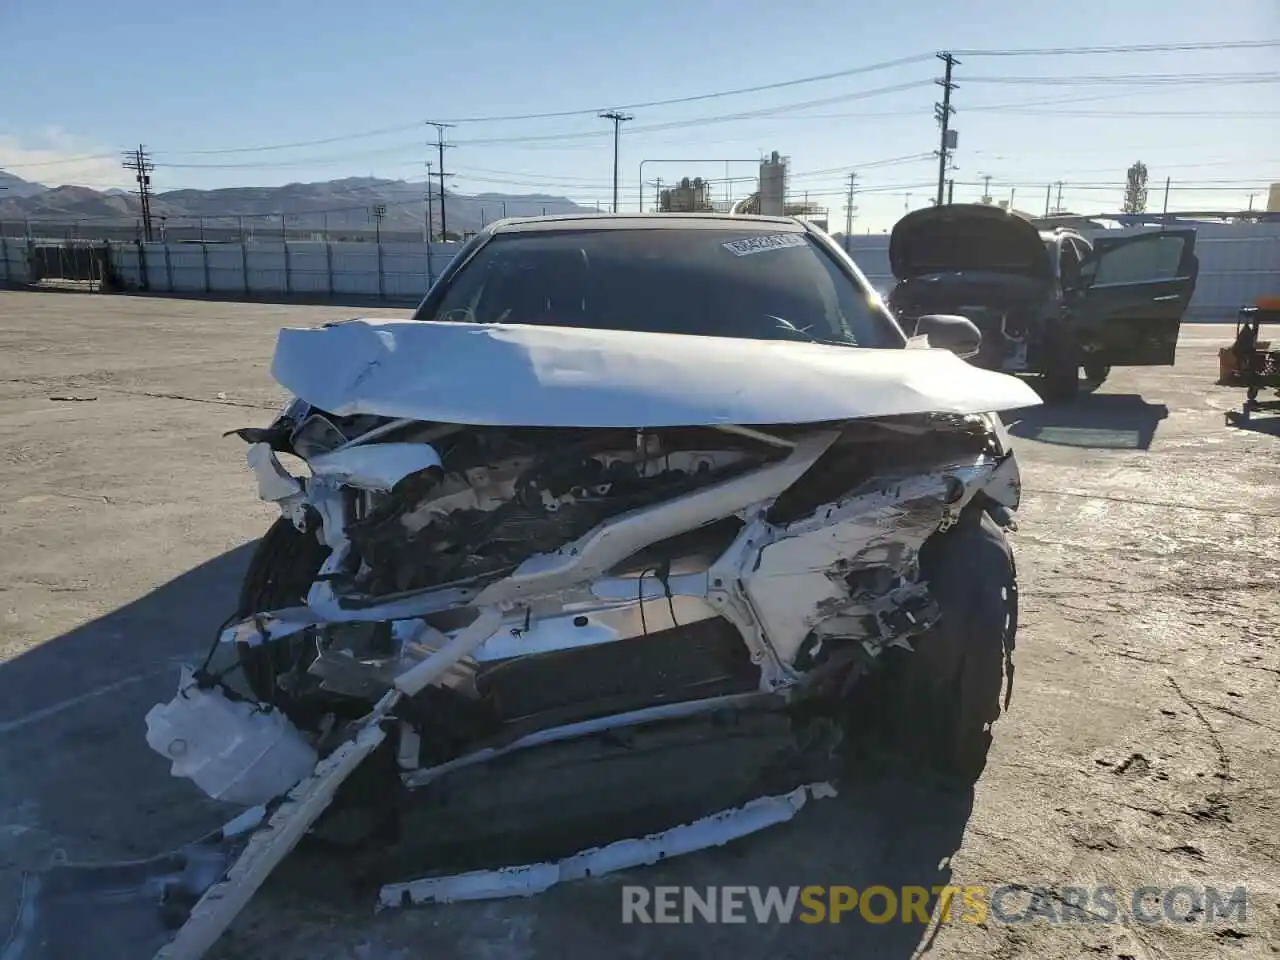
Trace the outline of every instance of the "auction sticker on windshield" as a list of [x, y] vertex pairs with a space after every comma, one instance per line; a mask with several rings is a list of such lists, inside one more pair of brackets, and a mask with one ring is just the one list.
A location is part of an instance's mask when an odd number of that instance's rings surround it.
[[802, 234], [777, 234], [753, 237], [727, 242], [722, 246], [736, 256], [743, 256], [773, 250], [804, 246], [807, 242]]

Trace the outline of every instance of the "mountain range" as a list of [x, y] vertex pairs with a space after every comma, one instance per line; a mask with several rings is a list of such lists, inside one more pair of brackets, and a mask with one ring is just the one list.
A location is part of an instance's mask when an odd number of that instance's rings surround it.
[[[288, 230], [374, 231], [376, 210], [383, 209], [381, 228], [384, 232], [415, 232], [420, 235], [424, 225], [426, 184], [367, 177], [353, 177], [322, 182], [290, 184], [278, 187], [242, 187], [205, 190], [177, 190], [154, 193], [151, 203], [152, 216], [177, 224], [204, 221], [207, 227], [228, 227], [240, 223], [250, 227], [279, 229], [283, 213]], [[142, 216], [138, 196], [118, 189], [101, 191], [79, 186], [48, 187], [21, 179], [0, 169], [0, 220], [53, 221], [66, 226], [75, 223], [87, 235], [94, 222], [103, 225], [131, 224]], [[483, 224], [502, 217], [585, 212], [591, 210], [562, 196], [543, 194], [516, 195], [500, 193], [469, 195], [446, 192], [446, 217], [450, 234], [479, 230]], [[438, 187], [433, 186], [434, 221], [439, 229], [440, 217]]]

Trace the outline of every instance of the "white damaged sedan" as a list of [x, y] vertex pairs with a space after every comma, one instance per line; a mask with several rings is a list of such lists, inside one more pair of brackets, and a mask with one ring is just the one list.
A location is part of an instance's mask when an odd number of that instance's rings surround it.
[[783, 820], [839, 782], [854, 735], [969, 779], [980, 773], [1009, 675], [1017, 615], [1016, 573], [1005, 535], [1020, 500], [1019, 470], [998, 413], [1040, 402], [1026, 384], [963, 362], [978, 347], [978, 332], [961, 317], [928, 317], [907, 337], [846, 253], [803, 222], [780, 218], [660, 215], [502, 220], [466, 243], [409, 321], [357, 321], [280, 332], [272, 374], [295, 397], [272, 425], [240, 430], [262, 495], [282, 514], [261, 541], [216, 655], [148, 716], [148, 742], [211, 796], [257, 808], [220, 839], [239, 839], [238, 859], [206, 893], [163, 956], [198, 957], [272, 868], [307, 833], [356, 848], [358, 868], [378, 880], [383, 905], [519, 894], [720, 843]]

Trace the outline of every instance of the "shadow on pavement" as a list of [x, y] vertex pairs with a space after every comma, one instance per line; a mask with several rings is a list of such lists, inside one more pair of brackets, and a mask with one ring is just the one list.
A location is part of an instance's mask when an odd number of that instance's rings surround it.
[[[179, 662], [202, 659], [217, 627], [234, 607], [238, 588], [254, 544], [248, 543], [182, 574], [145, 596], [0, 665], [0, 772], [0, 807], [33, 812], [23, 839], [42, 838], [46, 846], [63, 850], [71, 860], [150, 856], [191, 840], [220, 822], [214, 807], [193, 786], [169, 777], [166, 765], [145, 743], [144, 715], [155, 702], [171, 699], [176, 686]], [[0, 857], [0, 870], [16, 865], [16, 857]]]
[[[839, 797], [813, 801], [791, 822], [719, 848], [599, 879], [565, 884], [531, 900], [460, 904], [387, 911], [373, 918], [371, 899], [343, 890], [341, 864], [286, 863], [252, 902], [245, 920], [226, 934], [212, 956], [275, 957], [286, 943], [309, 956], [360, 956], [370, 945], [383, 944], [411, 955], [458, 955], [459, 944], [474, 943], [479, 954], [510, 939], [512, 925], [528, 921], [528, 955], [696, 958], [859, 957], [907, 960], [922, 941], [928, 924], [903, 921], [902, 888], [929, 890], [951, 882], [950, 858], [960, 845], [972, 805], [972, 788], [945, 789], [878, 774], [843, 786]], [[43, 869], [60, 854], [75, 864], [154, 858], [197, 839], [239, 812], [206, 799], [191, 783], [168, 776], [168, 765], [145, 744], [144, 714], [154, 704], [172, 697], [179, 661], [198, 661], [232, 607], [254, 544], [248, 543], [186, 572], [146, 596], [0, 665], [0, 816], [0, 943], [17, 914], [23, 871]], [[892, 904], [881, 894], [870, 905], [877, 922], [868, 922], [856, 907], [831, 923], [829, 889], [822, 896], [829, 909], [822, 922], [801, 922], [807, 906], [797, 901], [791, 922], [757, 922], [749, 893], [742, 893], [744, 923], [622, 924], [623, 886], [716, 886], [799, 887], [889, 888]], [[302, 894], [308, 885], [289, 881], [292, 870], [316, 868], [340, 880], [318, 899]], [[930, 893], [924, 916], [932, 915], [936, 898]], [[133, 959], [129, 950], [109, 955]]]
[[[284, 863], [207, 960], [266, 960], [286, 945], [297, 957], [517, 956], [540, 960], [574, 956], [645, 960], [654, 956], [676, 960], [776, 960], [781, 957], [821, 960], [909, 960], [931, 935], [927, 923], [903, 920], [903, 887], [919, 889], [925, 917], [933, 916], [938, 901], [932, 889], [952, 883], [950, 859], [960, 846], [973, 803], [973, 788], [937, 788], [895, 776], [879, 775], [859, 783], [843, 783], [837, 798], [812, 801], [791, 821], [713, 849], [677, 857], [657, 865], [559, 885], [533, 898], [410, 907], [369, 914], [373, 897], [344, 883], [339, 860], [309, 851]], [[738, 922], [708, 922], [695, 910], [685, 923], [682, 895], [688, 889], [700, 898], [725, 897], [725, 888], [754, 888], [762, 901], [773, 887], [785, 899], [791, 888], [826, 887], [812, 894], [825, 908], [819, 915], [796, 895], [790, 920], [782, 923], [775, 912], [760, 922], [749, 889], [736, 892]], [[642, 888], [649, 893], [649, 920], [655, 920], [655, 897], [668, 896], [679, 922], [645, 922], [642, 913], [623, 923], [626, 888]], [[853, 906], [834, 923], [829, 910], [833, 887], [847, 887], [843, 894]], [[883, 889], [871, 895], [871, 923], [860, 913], [859, 898], [871, 887], [889, 888], [894, 898], [890, 904]], [[957, 893], [950, 913], [952, 924], [976, 919]]]
[[[928, 893], [925, 915], [932, 915], [935, 903], [931, 888], [951, 883], [950, 858], [959, 847], [972, 806], [972, 789], [951, 792], [887, 777], [842, 786], [839, 798], [819, 801], [802, 811], [792, 823], [681, 861], [607, 878], [609, 882], [554, 889], [545, 896], [541, 916], [573, 937], [592, 956], [692, 958], [748, 957], [865, 958], [904, 960], [913, 956], [926, 934], [926, 924], [903, 920], [903, 887], [914, 887]], [[811, 922], [817, 913], [798, 901], [790, 923], [758, 922], [749, 893], [741, 896], [746, 923], [704, 923], [658, 924], [621, 924], [624, 885], [694, 887], [758, 886], [762, 896], [773, 886], [786, 896], [789, 887], [826, 886], [818, 900], [828, 906], [820, 922]], [[832, 923], [830, 908], [831, 887], [852, 887], [859, 899], [871, 887], [889, 888], [873, 895], [867, 904], [872, 923], [855, 907]], [[958, 919], [962, 907], [957, 896], [953, 916]]]
[[1280, 437], [1280, 410], [1267, 410], [1252, 413], [1248, 420], [1242, 421], [1238, 419], [1228, 420], [1227, 425], [1232, 429]]
[[1016, 437], [1056, 445], [1086, 448], [1146, 450], [1150, 447], [1160, 422], [1168, 417], [1169, 411], [1166, 405], [1149, 403], [1137, 394], [1083, 393], [1070, 402], [1028, 408], [1010, 416], [1009, 432]]

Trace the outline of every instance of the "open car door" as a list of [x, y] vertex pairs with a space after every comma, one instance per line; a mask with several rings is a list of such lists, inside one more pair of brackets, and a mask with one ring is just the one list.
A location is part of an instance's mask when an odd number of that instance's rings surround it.
[[1199, 263], [1194, 251], [1196, 234], [1192, 228], [1094, 239], [1092, 251], [1081, 265], [1081, 286], [1074, 306], [1082, 348], [1101, 363], [1116, 366], [1174, 365], [1180, 324], [1195, 289]]

